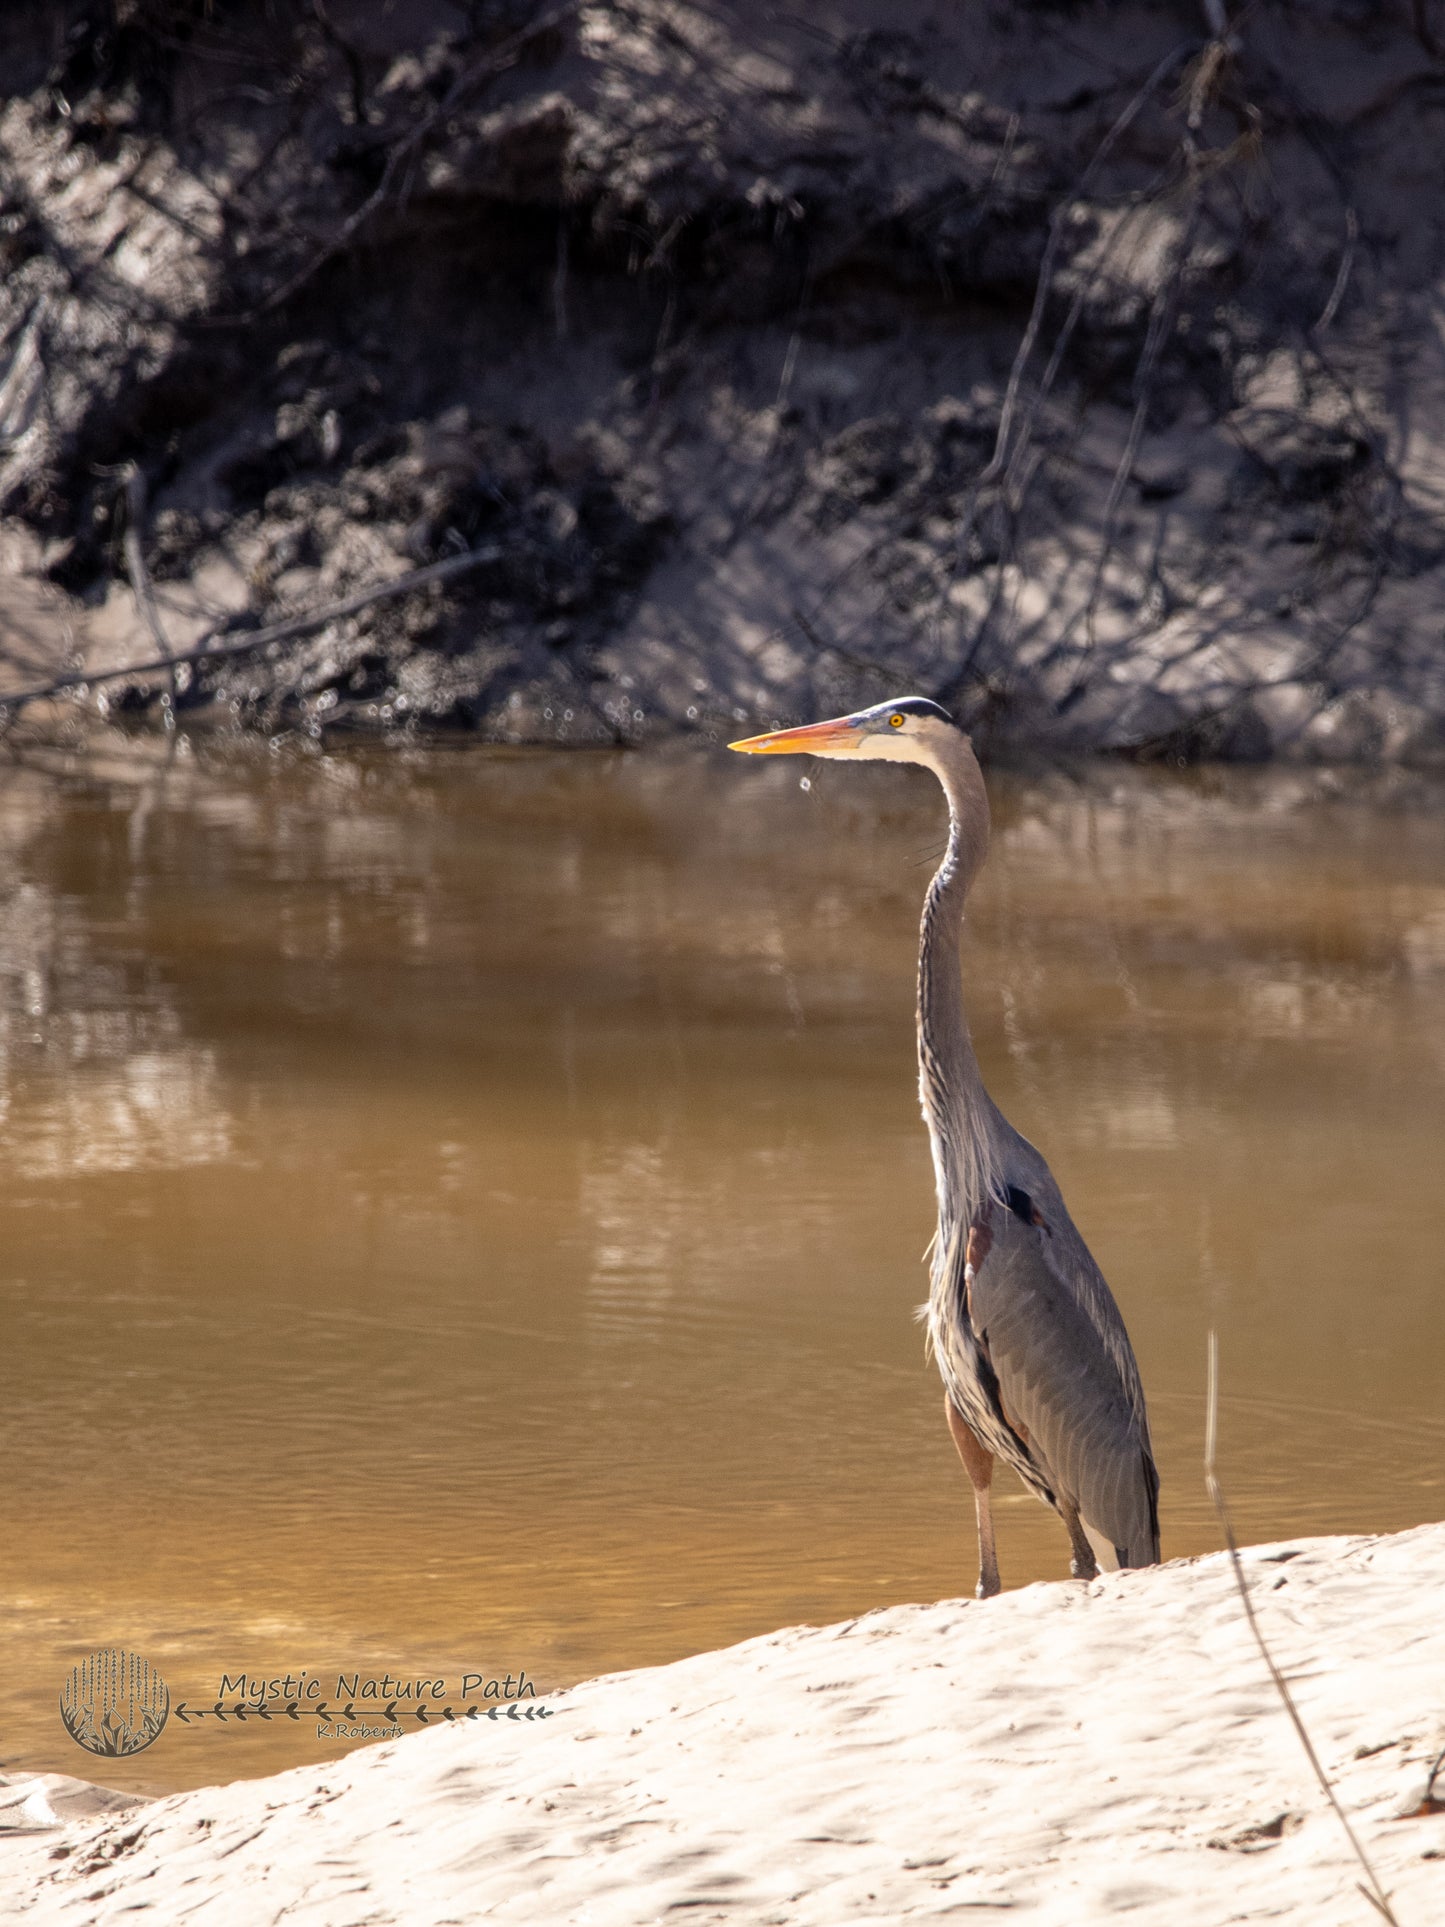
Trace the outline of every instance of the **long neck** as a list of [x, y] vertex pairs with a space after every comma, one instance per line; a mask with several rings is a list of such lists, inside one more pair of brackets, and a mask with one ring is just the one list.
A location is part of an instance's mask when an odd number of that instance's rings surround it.
[[967, 1220], [998, 1187], [989, 1122], [991, 1110], [968, 1029], [962, 996], [961, 931], [966, 896], [987, 851], [988, 807], [981, 774], [971, 748], [961, 739], [930, 765], [941, 781], [950, 807], [950, 833], [946, 853], [929, 889], [922, 914], [918, 1001], [918, 1040], [921, 1099], [933, 1149], [941, 1227], [945, 1237]]

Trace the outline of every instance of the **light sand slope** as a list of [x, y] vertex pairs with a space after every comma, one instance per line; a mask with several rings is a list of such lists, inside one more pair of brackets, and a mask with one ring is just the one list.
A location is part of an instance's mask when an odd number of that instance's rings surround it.
[[[1008, 1916], [1069, 1926], [1120, 1916], [1179, 1927], [1258, 1919], [1330, 1923], [1372, 1921], [1337, 1822], [1327, 1810], [1250, 1640], [1223, 1557], [1138, 1573], [1030, 1588], [994, 1600], [892, 1608], [837, 1627], [785, 1631], [674, 1665], [594, 1680], [554, 1699], [555, 1719], [430, 1732], [360, 1752], [344, 1763], [177, 1796], [140, 1811], [2, 1843], [7, 1915], [30, 1923], [132, 1920], [321, 1923], [520, 1921], [546, 1923], [907, 1921]], [[1317, 1746], [1408, 1927], [1445, 1921], [1445, 1817], [1394, 1819], [1419, 1801], [1427, 1760], [1445, 1740], [1445, 1524], [1386, 1538], [1306, 1540], [1245, 1554], [1266, 1631], [1290, 1674]]]

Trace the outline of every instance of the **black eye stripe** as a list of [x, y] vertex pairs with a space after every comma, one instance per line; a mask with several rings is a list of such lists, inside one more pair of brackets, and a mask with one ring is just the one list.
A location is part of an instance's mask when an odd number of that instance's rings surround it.
[[893, 716], [927, 718], [932, 718], [951, 724], [952, 718], [939, 705], [926, 698], [907, 697], [886, 706], [880, 705], [875, 714], [881, 712], [887, 715], [890, 725], [897, 727], [892, 722]]

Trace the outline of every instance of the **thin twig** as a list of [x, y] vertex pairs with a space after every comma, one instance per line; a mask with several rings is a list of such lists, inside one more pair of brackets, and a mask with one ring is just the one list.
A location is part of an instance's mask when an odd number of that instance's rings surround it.
[[215, 629], [191, 650], [146, 661], [93, 671], [77, 671], [29, 689], [0, 694], [0, 717], [33, 702], [77, 688], [174, 669], [182, 665], [202, 664], [237, 658], [308, 634], [367, 607], [458, 576], [503, 558], [504, 549], [494, 545], [422, 567], [309, 613], [217, 643]]
[[465, 67], [441, 99], [389, 150], [378, 185], [313, 256], [245, 314], [202, 318], [198, 325], [217, 327], [245, 325], [281, 306], [310, 281], [327, 262], [350, 245], [366, 222], [384, 204], [404, 163], [409, 162], [436, 127], [454, 114], [466, 93], [481, 80], [491, 78], [513, 65], [529, 43], [576, 13], [580, 0], [568, 0], [533, 19], [480, 59]]
[[1142, 198], [1126, 211], [1101, 244], [1087, 273], [1079, 278], [1069, 309], [1056, 337], [1049, 359], [1033, 395], [1004, 478], [1005, 495], [1017, 514], [1020, 495], [1019, 478], [1035, 420], [1052, 390], [1088, 300], [1096, 291], [1131, 222], [1139, 215], [1153, 212], [1153, 200]]
[[[1029, 480], [1037, 471], [1040, 459], [1029, 450], [1035, 422], [1056, 378], [1086, 302], [1133, 217], [1145, 204], [1129, 210], [1103, 243], [1088, 273], [1081, 278], [1041, 379], [1024, 403], [1020, 401], [1026, 370], [1036, 348], [1054, 278], [1068, 212], [1085, 195], [1105, 161], [1164, 78], [1201, 43], [1192, 39], [1181, 42], [1155, 65], [1111, 125], [1080, 176], [1054, 208], [1028, 321], [1012, 362], [989, 461], [969, 485], [958, 527], [952, 537], [955, 556], [950, 585], [968, 560], [971, 541], [987, 492], [1002, 481], [998, 508], [1007, 525], [995, 565], [995, 586], [989, 607], [949, 677], [950, 688], [961, 688], [982, 645], [1001, 595], [997, 580], [1014, 556], [1021, 498], [1018, 483], [1025, 469]], [[871, 563], [894, 538], [887, 533], [852, 557], [821, 586], [814, 601], [820, 610], [848, 578]], [[953, 492], [951, 484], [924, 503], [947, 500]]]
[[[956, 558], [965, 559], [985, 492], [1004, 474], [1012, 483], [1041, 408], [1061, 365], [1064, 347], [1082, 314], [1086, 287], [1078, 288], [1042, 379], [1026, 410], [1016, 443], [1013, 439], [1014, 418], [1019, 409], [1023, 380], [1041, 329], [1069, 214], [1085, 194], [1113, 150], [1165, 78], [1198, 46], [1190, 39], [1175, 46], [1154, 68], [1117, 116], [1072, 189], [1060, 199], [1053, 212], [1028, 322], [1012, 363], [999, 418], [993, 455], [973, 483], [954, 541]], [[1021, 508], [1017, 494], [1011, 508], [1007, 500], [1002, 505], [1009, 527], [995, 566], [998, 581], [1016, 551]], [[953, 679], [954, 687], [961, 685], [979, 654], [993, 613], [979, 623]], [[1105, 246], [1105, 255], [1112, 250], [1126, 219]], [[1102, 260], [1095, 266], [1095, 274], [1102, 272]]]
[[1348, 206], [1345, 213], [1346, 243], [1329, 299], [1312, 332], [1318, 333], [1328, 328], [1334, 319], [1344, 296], [1352, 270], [1358, 235], [1358, 219], [1354, 206]]
[[557, 342], [566, 342], [569, 334], [569, 322], [567, 297], [569, 262], [569, 233], [565, 210], [558, 222], [553, 275], [551, 285], [554, 337]]
[[1153, 392], [1153, 374], [1158, 355], [1173, 326], [1201, 210], [1197, 181], [1192, 206], [1169, 273], [1157, 291], [1143, 349], [1134, 376], [1135, 405], [1125, 445], [1114, 473], [1104, 511], [1098, 556], [1083, 620], [1086, 636], [1084, 658], [1060, 707], [1069, 707], [1081, 692], [1088, 673], [1087, 662], [1096, 644], [1096, 617], [1106, 571], [1113, 552], [1117, 516], [1125, 487], [1132, 475]]
[[815, 651], [832, 655], [857, 670], [870, 676], [886, 678], [892, 674], [887, 664], [869, 660], [839, 644], [828, 640], [821, 634], [812, 621], [797, 604], [792, 604], [789, 612], [795, 625]]
[[1216, 1472], [1218, 1381], [1218, 1334], [1211, 1328], [1208, 1337], [1208, 1380], [1205, 1456], [1205, 1485], [1222, 1526], [1235, 1580], [1251, 1632], [1318, 1781], [1370, 1883], [1359, 1883], [1359, 1891], [1390, 1927], [1401, 1927], [1388, 1897], [1348, 1819], [1323, 1768], [1284, 1675], [1273, 1658], [1255, 1614], [1225, 1497]]
[[1445, 1747], [1442, 1747], [1430, 1766], [1424, 1788], [1417, 1806], [1399, 1817], [1404, 1818], [1427, 1817], [1445, 1811], [1445, 1802], [1435, 1795], [1436, 1780], [1445, 1764]]
[[1191, 40], [1176, 46], [1158, 63], [1115, 120], [1071, 191], [1060, 199], [1052, 217], [1029, 319], [1013, 363], [1000, 414], [994, 456], [975, 482], [978, 491], [999, 477], [1009, 453], [1010, 435], [1023, 377], [1038, 338], [1068, 217], [1074, 205], [1082, 198], [1112, 151], [1160, 83], [1184, 56], [1193, 51], [1197, 43]]
[[1445, 57], [1445, 49], [1441, 45], [1434, 32], [1429, 19], [1428, 0], [1412, 0], [1412, 18], [1416, 36], [1423, 48], [1435, 58]]
[[162, 658], [171, 665], [171, 697], [173, 707], [178, 690], [174, 651], [161, 619], [144, 553], [144, 535], [147, 501], [147, 490], [144, 474], [138, 465], [132, 464], [125, 478], [126, 524], [123, 539], [123, 550], [133, 594], [139, 611]]

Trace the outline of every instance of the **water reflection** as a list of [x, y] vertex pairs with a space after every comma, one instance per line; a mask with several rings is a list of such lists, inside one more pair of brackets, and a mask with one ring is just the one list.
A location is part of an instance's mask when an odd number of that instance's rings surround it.
[[[550, 1683], [902, 1598], [954, 1594], [972, 1583], [971, 1514], [914, 1321], [933, 1206], [911, 1056], [916, 910], [940, 838], [936, 795], [909, 771], [774, 771], [712, 757], [405, 753], [304, 758], [181, 752], [7, 771], [0, 787], [0, 1259], [15, 1602], [0, 1627], [10, 1757], [78, 1771], [52, 1710], [59, 1679], [91, 1647], [126, 1638], [193, 1694], [238, 1667], [517, 1668]], [[994, 781], [998, 836], [967, 933], [968, 997], [985, 1074], [1012, 1118], [1044, 1146], [1127, 1314], [1149, 1390], [1163, 1472], [1166, 1553], [1216, 1543], [1198, 1472], [1205, 1328], [1222, 1331], [1225, 1473], [1246, 1535], [1398, 1527], [1440, 1513], [1444, 1345], [1438, 1312], [1445, 1017], [1445, 795], [1428, 784], [1351, 800], [1304, 776], [1103, 775]], [[318, 1756], [310, 1737], [167, 1741], [133, 1769], [135, 1784], [179, 1784]], [[1031, 1499], [1001, 1494], [1005, 1583], [1064, 1573], [1063, 1534]]]

